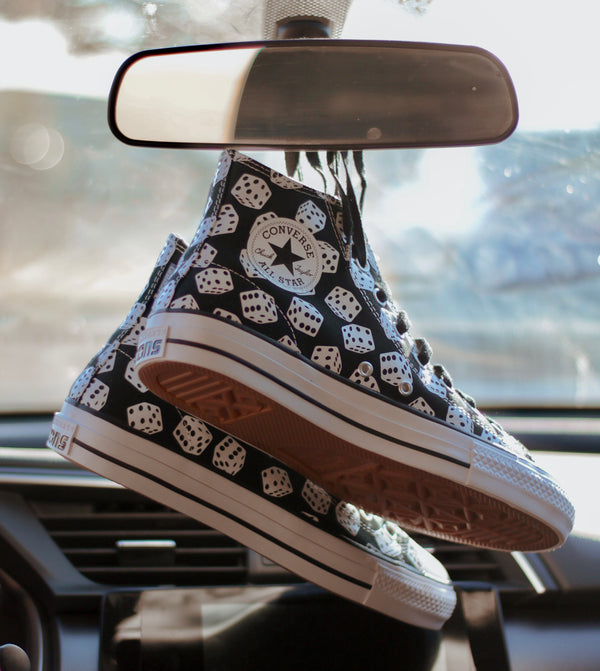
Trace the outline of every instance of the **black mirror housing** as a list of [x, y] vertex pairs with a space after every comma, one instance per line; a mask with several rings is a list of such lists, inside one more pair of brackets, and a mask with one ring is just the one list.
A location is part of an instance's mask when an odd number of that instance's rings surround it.
[[274, 149], [293, 150], [433, 147], [487, 144], [504, 140], [515, 129], [518, 116], [516, 95], [510, 76], [500, 61], [485, 50], [475, 47], [403, 42], [310, 39], [184, 47], [141, 52], [128, 59], [116, 74], [109, 100], [109, 124], [116, 137], [129, 144], [156, 147]]

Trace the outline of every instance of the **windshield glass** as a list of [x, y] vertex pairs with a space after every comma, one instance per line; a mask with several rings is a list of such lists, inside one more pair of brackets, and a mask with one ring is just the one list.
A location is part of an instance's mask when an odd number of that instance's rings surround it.
[[[513, 0], [485, 4], [474, 0], [414, 0], [406, 3], [356, 0], [350, 10], [342, 37], [473, 44], [488, 49], [502, 60], [515, 81], [521, 116], [517, 131], [507, 141], [489, 147], [366, 152], [367, 180], [365, 227], [397, 302], [409, 313], [415, 335], [426, 337], [456, 383], [485, 407], [597, 407], [600, 400], [600, 265], [599, 197], [600, 193], [600, 95], [596, 83], [598, 7], [592, 2], [572, 2], [568, 6]], [[125, 1], [72, 3], [66, 0], [45, 4], [9, 0], [0, 6], [0, 146], [2, 229], [0, 252], [1, 411], [8, 412], [52, 411], [59, 407], [72, 381], [120, 322], [139, 293], [167, 233], [175, 232], [190, 240], [202, 213], [218, 152], [137, 148], [121, 145], [110, 133], [106, 120], [106, 100], [112, 77], [125, 57], [141, 49], [184, 44], [261, 39], [261, 6], [253, 2], [141, 2]], [[282, 154], [252, 154], [275, 168], [283, 169]]]

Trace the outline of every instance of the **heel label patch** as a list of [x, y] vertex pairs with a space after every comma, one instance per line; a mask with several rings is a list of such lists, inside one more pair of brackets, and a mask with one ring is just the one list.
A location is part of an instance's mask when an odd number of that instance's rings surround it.
[[49, 436], [46, 442], [46, 446], [65, 455], [69, 454], [74, 436], [77, 428], [77, 425], [57, 415], [55, 415]]
[[161, 358], [164, 354], [166, 344], [168, 335], [168, 327], [161, 327], [159, 328], [149, 329], [144, 332], [141, 337], [138, 346], [135, 359], [136, 365], [147, 360]]

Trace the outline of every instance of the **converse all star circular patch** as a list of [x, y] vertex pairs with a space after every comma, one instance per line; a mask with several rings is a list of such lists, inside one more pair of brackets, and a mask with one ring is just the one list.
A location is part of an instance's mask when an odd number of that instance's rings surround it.
[[247, 250], [248, 259], [260, 274], [274, 284], [281, 288], [297, 294], [306, 294], [311, 292], [320, 280], [322, 267], [320, 251], [316, 240], [306, 227], [294, 220], [285, 218], [273, 218], [254, 226], [249, 235]]

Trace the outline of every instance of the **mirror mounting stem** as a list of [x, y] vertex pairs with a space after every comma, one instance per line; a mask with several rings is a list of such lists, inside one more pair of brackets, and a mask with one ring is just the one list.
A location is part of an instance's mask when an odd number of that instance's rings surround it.
[[318, 18], [309, 18], [305, 19], [289, 18], [278, 23], [277, 30], [277, 39], [286, 40], [286, 39], [323, 38], [331, 38], [331, 28], [330, 23], [325, 19], [320, 17]]

